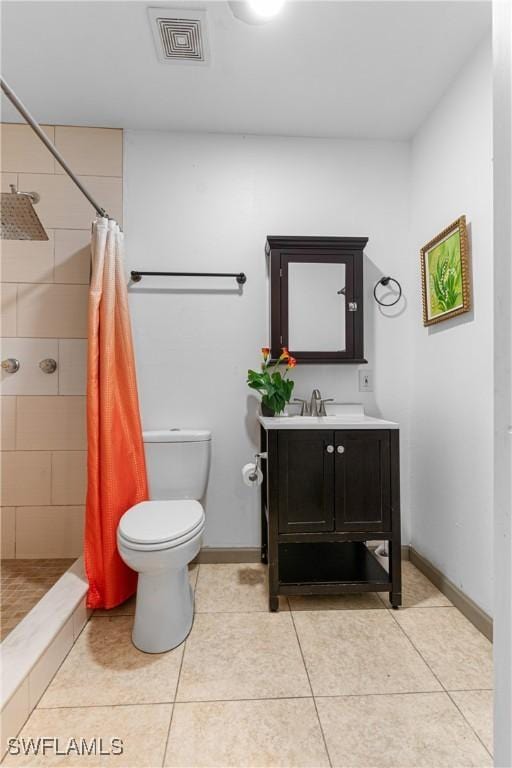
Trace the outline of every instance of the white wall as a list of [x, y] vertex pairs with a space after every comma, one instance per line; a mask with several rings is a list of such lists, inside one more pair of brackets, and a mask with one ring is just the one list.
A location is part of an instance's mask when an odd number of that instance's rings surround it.
[[[412, 142], [411, 253], [417, 267], [411, 319], [413, 327], [411, 366], [413, 370], [411, 408], [411, 543], [482, 608], [492, 615], [493, 464], [493, 224], [492, 201], [492, 70], [490, 42], [485, 42], [467, 65]], [[426, 329], [421, 324], [421, 303], [418, 249], [462, 213], [467, 216], [471, 252], [474, 308], [471, 313]]]
[[495, 765], [504, 768], [512, 765], [512, 515], [511, 511], [512, 489], [512, 379], [511, 374], [512, 352], [512, 315], [511, 311], [512, 277], [511, 261], [512, 245], [512, 150], [510, 137], [512, 132], [512, 9], [508, 0], [497, 0], [493, 4], [494, 100], [494, 205], [495, 319], [494, 335], [495, 343], [495, 485], [494, 552], [495, 592], [494, 649], [495, 684], [495, 708], [494, 747]]
[[[222, 135], [193, 135], [126, 131], [125, 136], [125, 210], [128, 269], [247, 272], [248, 281], [239, 295], [234, 280], [147, 278], [131, 290], [131, 303], [144, 427], [151, 428], [171, 426], [211, 427], [214, 436], [212, 469], [207, 498], [206, 546], [256, 546], [259, 542], [258, 494], [241, 483], [240, 468], [255, 452], [258, 443], [257, 402], [245, 384], [246, 370], [259, 364], [259, 348], [268, 342], [267, 321], [268, 291], [264, 247], [266, 235], [339, 235], [368, 236], [366, 286], [369, 297], [376, 279], [384, 273], [400, 278], [407, 298], [409, 287], [407, 260], [408, 146], [402, 143], [345, 141]], [[357, 366], [304, 366], [295, 370], [296, 395], [308, 396], [314, 386], [341, 401], [364, 402], [371, 413], [400, 421], [402, 428], [404, 518], [407, 514], [408, 456], [407, 392], [410, 367], [406, 301], [385, 318], [368, 298], [366, 309], [366, 351], [375, 379], [375, 393], [364, 396], [358, 392]]]

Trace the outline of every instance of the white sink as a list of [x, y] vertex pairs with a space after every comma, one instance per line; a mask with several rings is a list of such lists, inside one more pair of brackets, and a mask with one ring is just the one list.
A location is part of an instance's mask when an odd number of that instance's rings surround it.
[[370, 416], [365, 414], [363, 406], [358, 404], [329, 404], [329, 415], [321, 417], [287, 414], [271, 417], [258, 416], [259, 423], [267, 430], [292, 429], [374, 429], [399, 429], [398, 423]]

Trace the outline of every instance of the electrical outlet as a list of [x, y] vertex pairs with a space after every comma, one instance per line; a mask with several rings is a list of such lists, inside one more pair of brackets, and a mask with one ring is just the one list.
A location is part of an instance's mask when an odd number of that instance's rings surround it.
[[359, 392], [373, 392], [373, 376], [371, 371], [367, 369], [360, 369], [359, 372]]

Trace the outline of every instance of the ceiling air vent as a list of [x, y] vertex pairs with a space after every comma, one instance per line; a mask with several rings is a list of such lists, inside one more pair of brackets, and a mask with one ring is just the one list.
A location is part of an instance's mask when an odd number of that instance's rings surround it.
[[148, 9], [158, 56], [162, 62], [209, 64], [209, 54], [206, 30], [206, 11], [187, 11], [180, 9], [158, 8], [150, 8]]

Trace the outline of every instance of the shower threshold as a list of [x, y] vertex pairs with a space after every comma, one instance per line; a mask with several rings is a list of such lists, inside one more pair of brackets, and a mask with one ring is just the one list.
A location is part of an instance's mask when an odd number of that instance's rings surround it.
[[89, 618], [90, 612], [86, 607], [85, 600], [88, 587], [84, 572], [83, 558], [79, 557], [10, 632], [0, 645], [0, 664], [2, 669], [1, 714], [3, 728], [0, 761], [5, 751], [9, 738], [15, 738], [41, 697]]

